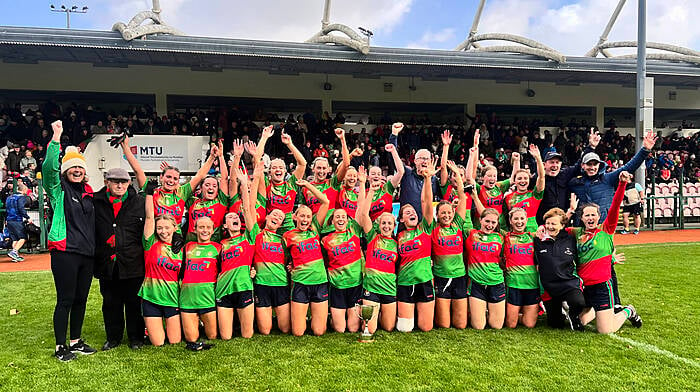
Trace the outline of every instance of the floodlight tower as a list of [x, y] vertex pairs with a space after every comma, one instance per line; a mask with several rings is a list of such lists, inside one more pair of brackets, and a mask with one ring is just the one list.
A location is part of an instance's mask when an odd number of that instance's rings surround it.
[[61, 12], [66, 14], [66, 28], [70, 30], [70, 14], [75, 13], [82, 14], [87, 13], [89, 7], [85, 6], [81, 8], [77, 7], [79, 6], [74, 5], [69, 8], [64, 5], [61, 5], [60, 8], [56, 8], [52, 3], [49, 8], [53, 12]]

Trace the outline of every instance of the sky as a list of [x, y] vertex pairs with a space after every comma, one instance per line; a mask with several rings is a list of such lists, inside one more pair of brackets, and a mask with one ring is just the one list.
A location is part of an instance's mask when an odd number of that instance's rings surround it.
[[[324, 0], [161, 0], [162, 16], [165, 22], [191, 36], [202, 36], [302, 42], [319, 31], [323, 10]], [[478, 0], [333, 0], [330, 21], [345, 24], [355, 29], [360, 26], [373, 30], [372, 46], [443, 49], [453, 49], [466, 38], [477, 8]], [[618, 0], [487, 0], [478, 30], [481, 33], [510, 33], [524, 36], [538, 41], [570, 56], [582, 56], [596, 43], [616, 5]], [[87, 14], [71, 14], [71, 29], [110, 30], [114, 23], [120, 21], [127, 23], [137, 12], [151, 8], [151, 0], [87, 0], [71, 2], [36, 0], [0, 0], [0, 25], [66, 28], [66, 14], [50, 11], [49, 5], [88, 6]], [[679, 45], [700, 51], [700, 29], [695, 27], [692, 16], [700, 15], [700, 0], [647, 0], [647, 40]], [[628, 0], [609, 37], [613, 41], [636, 40], [637, 24], [637, 0]], [[618, 49], [614, 54], [622, 54], [631, 52]], [[483, 42], [484, 47], [498, 42]]]

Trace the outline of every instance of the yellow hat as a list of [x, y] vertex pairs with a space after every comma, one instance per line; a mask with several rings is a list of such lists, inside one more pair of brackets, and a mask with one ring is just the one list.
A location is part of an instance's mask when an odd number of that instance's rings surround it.
[[63, 173], [70, 168], [75, 167], [81, 167], [86, 170], [86, 161], [84, 157], [80, 152], [77, 147], [73, 146], [67, 146], [65, 152], [65, 154], [62, 160], [61, 169], [61, 173]]

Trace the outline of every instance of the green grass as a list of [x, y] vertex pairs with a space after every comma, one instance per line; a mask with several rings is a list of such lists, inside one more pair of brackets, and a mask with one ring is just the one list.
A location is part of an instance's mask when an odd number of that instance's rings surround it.
[[[301, 390], [324, 391], [349, 390], [466, 390], [501, 391], [695, 390], [700, 390], [700, 308], [696, 303], [700, 293], [697, 278], [700, 274], [700, 244], [624, 246], [628, 262], [617, 267], [623, 302], [635, 304], [646, 324], [638, 331], [627, 324], [617, 335], [667, 351], [692, 362], [685, 362], [589, 331], [582, 333], [551, 330], [541, 325], [532, 330], [476, 331], [439, 330], [426, 333], [378, 333], [374, 344], [357, 344], [356, 335], [331, 333], [323, 337], [257, 336], [248, 341], [238, 338], [228, 342], [217, 341], [215, 347], [208, 352], [192, 353], [185, 351], [182, 345], [160, 348], [146, 347], [136, 353], [123, 346], [69, 363], [60, 363], [53, 358], [53, 338], [51, 319], [55, 296], [50, 272], [0, 273], [0, 390], [273, 390], [278, 391]], [[96, 281], [91, 291], [83, 335], [88, 343], [100, 347], [104, 340], [98, 285]], [[20, 310], [19, 315], [8, 315], [12, 307]]]

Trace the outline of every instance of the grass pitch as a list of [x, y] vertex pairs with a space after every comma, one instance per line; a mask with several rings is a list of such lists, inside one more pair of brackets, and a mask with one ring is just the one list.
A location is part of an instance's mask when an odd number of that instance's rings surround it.
[[[644, 321], [644, 328], [636, 330], [627, 323], [615, 336], [598, 335], [591, 330], [581, 333], [548, 329], [543, 322], [532, 330], [474, 331], [438, 330], [427, 333], [378, 333], [374, 344], [356, 343], [357, 335], [330, 333], [323, 337], [257, 336], [248, 341], [238, 338], [228, 342], [215, 341], [216, 346], [208, 352], [190, 353], [181, 345], [158, 348], [149, 346], [134, 352], [124, 346], [67, 363], [60, 363], [52, 357], [54, 347], [51, 323], [55, 296], [51, 274], [47, 272], [0, 273], [0, 390], [237, 390], [313, 391], [406, 390], [558, 391], [647, 390], [700, 391], [700, 284], [700, 244], [622, 246], [628, 263], [616, 267], [623, 303], [634, 303]], [[105, 342], [98, 286], [95, 280], [90, 296], [83, 334], [88, 343], [98, 348]], [[9, 309], [20, 310], [18, 315], [9, 315]]]

